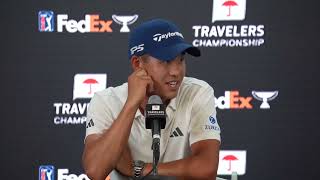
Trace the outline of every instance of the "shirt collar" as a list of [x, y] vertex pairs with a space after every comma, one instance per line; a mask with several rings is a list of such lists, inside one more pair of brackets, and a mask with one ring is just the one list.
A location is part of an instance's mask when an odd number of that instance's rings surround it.
[[138, 107], [138, 111], [137, 109], [135, 116], [135, 120], [137, 118], [145, 117], [144, 116], [141, 112], [139, 108]]
[[172, 99], [171, 98], [170, 104], [169, 102], [168, 107], [173, 108], [171, 109], [175, 111], [176, 109], [176, 97]]

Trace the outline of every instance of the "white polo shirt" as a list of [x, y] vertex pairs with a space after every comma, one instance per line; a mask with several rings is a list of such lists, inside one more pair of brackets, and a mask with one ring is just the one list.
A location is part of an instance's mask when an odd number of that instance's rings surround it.
[[[177, 96], [169, 102], [166, 108], [166, 112], [167, 116], [165, 129], [161, 129], [160, 156], [159, 162], [168, 162], [184, 158], [191, 154], [191, 144], [206, 139], [215, 139], [220, 141], [220, 128], [217, 122], [213, 88], [207, 82], [193, 78], [185, 77], [179, 89]], [[95, 94], [90, 103], [87, 114], [86, 137], [91, 134], [100, 133], [109, 128], [113, 122], [118, 116], [122, 109], [126, 101], [128, 93], [128, 86], [125, 82], [122, 86], [110, 87]], [[134, 160], [141, 160], [145, 162], [152, 163], [152, 152], [151, 148], [152, 140], [152, 135], [151, 130], [145, 128], [145, 118], [138, 108], [135, 116], [128, 141], [132, 156]], [[111, 179], [115, 180], [126, 179], [113, 173]]]

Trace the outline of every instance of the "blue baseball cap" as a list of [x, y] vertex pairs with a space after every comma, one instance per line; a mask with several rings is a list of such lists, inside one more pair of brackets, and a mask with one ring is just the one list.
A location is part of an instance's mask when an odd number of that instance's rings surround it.
[[131, 31], [129, 39], [129, 45], [128, 56], [130, 60], [133, 55], [140, 56], [146, 54], [148, 54], [160, 60], [165, 61], [170, 61], [176, 58], [180, 53], [186, 52], [191, 55], [197, 57], [201, 55], [200, 50], [185, 41], [184, 38], [179, 29], [176, 25], [169, 21], [161, 19], [156, 19], [142, 23]]

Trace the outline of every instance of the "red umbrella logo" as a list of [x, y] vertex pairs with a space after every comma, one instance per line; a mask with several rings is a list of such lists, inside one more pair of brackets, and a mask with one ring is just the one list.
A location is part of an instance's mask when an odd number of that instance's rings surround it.
[[230, 0], [225, 2], [224, 1], [223, 6], [228, 6], [229, 8], [229, 12], [227, 16], [231, 16], [231, 7], [234, 6], [238, 6], [238, 4], [234, 1]]
[[229, 166], [228, 171], [232, 170], [231, 169], [231, 161], [238, 160], [235, 156], [231, 155], [228, 155], [224, 157], [223, 160], [229, 160]]
[[91, 85], [94, 84], [99, 84], [97, 83], [99, 82], [94, 79], [89, 79], [91, 78], [87, 79], [84, 81], [82, 82], [85, 84], [89, 84], [90, 88], [90, 90], [88, 94], [91, 94], [92, 92]]

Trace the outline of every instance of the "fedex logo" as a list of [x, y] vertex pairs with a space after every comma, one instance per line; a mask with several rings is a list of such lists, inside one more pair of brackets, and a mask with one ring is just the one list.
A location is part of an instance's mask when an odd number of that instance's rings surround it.
[[69, 20], [67, 14], [61, 14], [57, 15], [57, 31], [59, 32], [63, 32], [64, 27], [68, 32], [73, 33], [78, 32], [82, 33], [91, 32], [112, 32], [112, 30], [110, 26], [111, 25], [113, 21], [111, 20], [106, 21], [102, 20], [100, 20], [99, 15], [85, 15], [85, 19], [77, 22], [76, 20], [72, 19]]
[[[78, 175], [70, 173], [69, 170], [70, 169], [58, 169], [57, 167], [57, 171], [56, 175], [57, 175], [56, 179], [59, 180], [90, 180], [86, 174], [82, 174]], [[39, 167], [39, 180], [55, 180], [54, 173], [55, 175], [55, 170], [54, 166], [50, 165], [43, 165]], [[110, 176], [108, 176], [104, 179], [106, 180], [110, 180]]]
[[239, 95], [239, 91], [225, 91], [225, 95], [215, 99], [216, 105], [219, 109], [252, 109], [253, 107], [251, 103], [252, 97], [243, 97]]
[[[59, 14], [56, 16], [57, 20], [56, 22], [57, 26], [57, 32], [62, 32], [66, 31], [72, 33], [80, 32], [81, 33], [98, 32], [96, 33], [109, 32], [113, 32], [111, 25], [114, 22], [111, 20], [101, 20], [98, 14], [86, 14], [84, 19], [77, 21], [73, 19], [69, 19], [69, 16], [66, 14]], [[38, 16], [38, 28], [40, 32], [53, 32], [54, 30], [54, 21], [55, 23], [54, 15], [53, 11], [39, 11]]]
[[58, 173], [57, 174], [58, 180], [90, 180], [87, 176], [86, 174], [80, 174], [79, 176], [75, 174], [69, 174], [69, 169], [58, 169]]
[[54, 166], [50, 165], [42, 165], [44, 166], [40, 166], [39, 169], [39, 180], [54, 180]]

